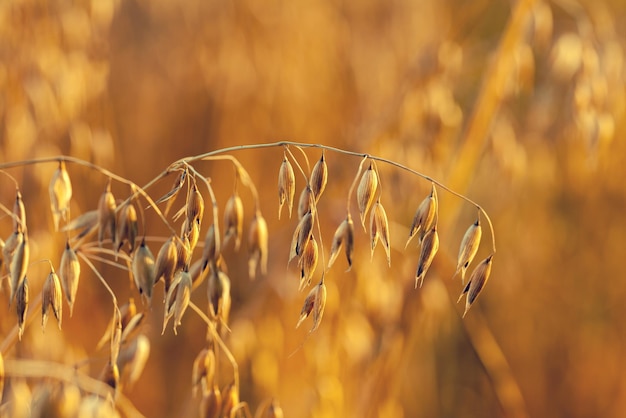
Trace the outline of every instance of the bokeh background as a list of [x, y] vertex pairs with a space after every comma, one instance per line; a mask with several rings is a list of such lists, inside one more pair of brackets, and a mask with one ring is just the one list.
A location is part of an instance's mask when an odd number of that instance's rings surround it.
[[[625, 282], [623, 264], [626, 246], [625, 141], [625, 3], [621, 1], [469, 1], [185, 0], [5, 0], [0, 3], [0, 161], [11, 162], [64, 154], [94, 162], [142, 185], [177, 159], [228, 146], [286, 140], [325, 144], [388, 158], [432, 176], [483, 205], [495, 223], [497, 250], [490, 283], [464, 320], [456, 300], [462, 285], [452, 278], [459, 241], [476, 214], [471, 206], [440, 190], [441, 249], [421, 290], [412, 289], [419, 249], [404, 245], [413, 213], [431, 186], [426, 181], [381, 164], [382, 199], [391, 221], [392, 265], [389, 269], [380, 247], [370, 262], [368, 237], [356, 223], [355, 266], [345, 274], [342, 257], [327, 275], [328, 300], [322, 324], [311, 336], [295, 326], [305, 293], [298, 293], [298, 271], [286, 263], [295, 219], [277, 219], [276, 177], [282, 156], [281, 148], [234, 153], [246, 167], [263, 197], [261, 208], [271, 227], [270, 274], [253, 282], [247, 278], [246, 250], [225, 253], [233, 288], [232, 332], [226, 340], [240, 366], [241, 396], [254, 409], [267, 398], [278, 399], [287, 417], [622, 417], [626, 408]], [[162, 305], [155, 302], [144, 329], [151, 342], [151, 355], [139, 383], [124, 392], [146, 417], [194, 416], [199, 401], [191, 396], [191, 363], [204, 344], [205, 328], [193, 312], [187, 312], [178, 336], [161, 332]], [[42, 335], [37, 318], [29, 326], [23, 341], [2, 352], [5, 358], [37, 358], [73, 364], [90, 360], [85, 372], [97, 377], [107, 357], [94, 349], [111, 315], [111, 299], [84, 264], [74, 318], [65, 315], [62, 333], [50, 325]], [[53, 163], [10, 169], [19, 182], [26, 204], [34, 260], [48, 258], [58, 265], [65, 236], [53, 232], [47, 193]], [[319, 205], [326, 255], [335, 228], [344, 217], [347, 192], [360, 160], [328, 152], [329, 185]], [[94, 209], [106, 179], [100, 174], [72, 165], [68, 167], [74, 188], [73, 215]], [[198, 165], [211, 178], [222, 208], [233, 186], [233, 170], [225, 162]], [[102, 264], [101, 268], [122, 302], [132, 295], [126, 274]], [[48, 268], [41, 264], [29, 267], [31, 292], [40, 290]], [[1, 203], [11, 207], [15, 194], [12, 182], [0, 179]], [[13, 313], [2, 316], [0, 331], [6, 337], [15, 324]], [[149, 235], [168, 234], [157, 219], [148, 218]], [[248, 224], [254, 203], [249, 193], [242, 192]], [[222, 361], [221, 385], [232, 379], [226, 361]], [[205, 286], [192, 296], [201, 307], [206, 304]], [[169, 178], [153, 190], [156, 198], [171, 185]], [[3, 238], [12, 232], [6, 216], [0, 224]], [[487, 234], [477, 258], [490, 253]], [[114, 183], [114, 194], [123, 198], [129, 190]], [[308, 151], [311, 163], [319, 159], [319, 150]], [[160, 286], [154, 300], [161, 302]]]

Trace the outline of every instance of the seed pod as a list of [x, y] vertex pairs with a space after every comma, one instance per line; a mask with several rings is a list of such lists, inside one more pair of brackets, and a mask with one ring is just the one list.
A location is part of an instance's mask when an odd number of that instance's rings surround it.
[[237, 193], [236, 193], [231, 196], [227, 202], [224, 213], [224, 223], [225, 227], [224, 238], [224, 247], [234, 236], [235, 240], [235, 251], [238, 251], [241, 241], [243, 229], [243, 219], [244, 215], [243, 208], [243, 204]]
[[21, 284], [25, 277], [29, 262], [29, 258], [30, 252], [28, 242], [28, 237], [24, 233], [20, 232], [17, 234], [22, 236], [16, 238], [19, 244], [11, 258], [10, 268], [11, 286], [12, 292], [11, 290], [10, 305], [15, 297], [15, 293]]
[[260, 211], [257, 211], [251, 224], [249, 234], [249, 260], [248, 264], [249, 270], [249, 278], [254, 279], [256, 275], [257, 266], [260, 262], [260, 270], [262, 275], [267, 275], [268, 245], [268, 229], [267, 224]]
[[208, 284], [209, 318], [216, 322], [217, 329], [219, 334], [222, 327], [227, 325], [228, 321], [231, 304], [230, 285], [230, 278], [223, 272], [216, 268], [211, 271]]
[[106, 233], [110, 236], [112, 241], [115, 242], [116, 224], [116, 204], [114, 196], [111, 191], [111, 181], [109, 178], [105, 190], [102, 194], [99, 201], [97, 213], [98, 235], [98, 243], [101, 245]]
[[345, 252], [348, 263], [348, 271], [351, 269], [354, 240], [353, 222], [350, 214], [348, 214], [346, 219], [339, 225], [334, 235], [329, 258], [328, 267], [329, 268], [333, 265], [342, 247], [345, 247]]
[[294, 258], [301, 255], [312, 234], [314, 219], [313, 214], [309, 211], [300, 221], [294, 232], [290, 249], [290, 253], [289, 262]]
[[194, 398], [196, 395], [199, 387], [202, 389], [202, 393], [206, 392], [209, 387], [213, 387], [214, 383], [216, 364], [216, 358], [215, 353], [212, 347], [202, 349], [196, 357], [193, 364], [192, 375], [192, 385]]
[[439, 248], [439, 239], [436, 227], [435, 225], [424, 237], [420, 254], [417, 271], [416, 273], [415, 288], [417, 288], [419, 280], [421, 288], [425, 275], [431, 264]]
[[28, 282], [26, 277], [24, 277], [17, 289], [16, 296], [16, 307], [18, 319], [18, 335], [20, 341], [24, 331], [29, 300], [28, 286]]
[[129, 246], [129, 254], [132, 254], [135, 247], [135, 242], [138, 232], [138, 225], [136, 209], [131, 202], [126, 202], [119, 210], [119, 218], [117, 221], [117, 230], [115, 238], [115, 251], [118, 252], [127, 240]]
[[312, 193], [316, 203], [320, 200], [319, 199], [324, 191], [327, 184], [328, 172], [328, 168], [325, 159], [325, 154], [323, 150], [320, 160], [315, 164], [311, 174], [310, 184]]
[[138, 380], [144, 369], [150, 354], [150, 343], [148, 338], [144, 335], [140, 334], [127, 345], [123, 347], [118, 358], [117, 363], [120, 374], [120, 378], [123, 382], [125, 387], [131, 388]]
[[202, 196], [197, 187], [195, 180], [187, 197], [186, 208], [186, 220], [189, 225], [196, 223], [200, 226], [203, 218], [204, 210], [204, 200]]
[[55, 230], [58, 230], [59, 222], [61, 218], [65, 221], [69, 216], [69, 207], [72, 194], [72, 187], [70, 179], [63, 160], [61, 160], [57, 169], [54, 173], [49, 186], [49, 192], [53, 217], [55, 226]]
[[314, 273], [318, 262], [319, 252], [317, 243], [312, 235], [311, 238], [308, 242], [304, 249], [302, 256], [299, 261], [300, 275], [300, 279], [299, 290], [302, 291], [305, 287], [309, 285], [312, 277]]
[[173, 328], [175, 336], [177, 333], [177, 326], [181, 325], [181, 321], [184, 314], [189, 305], [190, 297], [191, 293], [192, 281], [191, 277], [188, 272], [183, 271], [181, 274], [180, 281], [177, 288], [175, 304], [174, 309], [174, 324]]
[[360, 214], [360, 218], [365, 231], [365, 217], [374, 202], [378, 185], [378, 177], [371, 162], [369, 167], [362, 175], [357, 191], [357, 200]]
[[390, 242], [388, 220], [385, 209], [381, 203], [378, 200], [374, 205], [371, 212], [370, 217], [371, 259], [372, 257], [379, 238], [382, 243], [386, 253], [388, 264], [390, 267]]
[[461, 273], [462, 284], [463, 284], [466, 271], [477, 253], [480, 243], [482, 232], [480, 223], [480, 219], [477, 219], [475, 223], [470, 226], [465, 233], [460, 246], [457, 262], [457, 268], [455, 274]]
[[13, 232], [21, 232], [25, 231], [26, 227], [26, 218], [25, 207], [23, 202], [21, 193], [18, 188], [16, 191], [16, 197], [13, 210]]
[[431, 194], [422, 201], [415, 214], [410, 230], [408, 239], [405, 248], [406, 248], [413, 237], [418, 233], [420, 233], [420, 242], [423, 240], [424, 236], [437, 222], [438, 201], [435, 187], [433, 183]]
[[459, 301], [466, 292], [467, 296], [465, 308], [463, 315], [464, 317], [484, 287], [488, 280], [491, 272], [493, 253], [477, 265], [470, 276], [468, 282], [460, 296]]
[[70, 246], [68, 241], [62, 256], [60, 265], [59, 274], [61, 279], [61, 283], [70, 309], [70, 317], [72, 317], [74, 304], [80, 277], [80, 264], [75, 251]]
[[132, 257], [132, 263], [131, 265], [134, 281], [139, 293], [147, 298], [149, 304], [151, 304], [152, 292], [155, 280], [155, 261], [152, 253], [143, 238], [139, 247]]
[[305, 186], [300, 195], [298, 209], [298, 216], [300, 220], [305, 216], [307, 212], [312, 211], [312, 201], [314, 197], [311, 187], [309, 185]]
[[285, 155], [281, 164], [278, 177], [278, 188], [279, 202], [278, 217], [280, 220], [283, 205], [287, 202], [289, 212], [289, 216], [291, 219], [293, 203], [295, 192], [295, 176], [293, 168], [286, 155]]
[[222, 399], [220, 390], [215, 384], [212, 389], [205, 393], [202, 399], [200, 406], [200, 418], [219, 418], [221, 413], [222, 405]]
[[42, 329], [45, 329], [47, 323], [49, 310], [51, 309], [57, 321], [59, 329], [61, 329], [62, 321], [62, 291], [59, 277], [54, 270], [52, 270], [44, 283], [42, 291]]
[[304, 302], [296, 328], [298, 328], [303, 321], [312, 313], [313, 325], [309, 332], [315, 331], [318, 327], [321, 321], [324, 311], [326, 300], [326, 289], [325, 285], [322, 281], [311, 290]]
[[[168, 290], [172, 282], [178, 259], [178, 253], [175, 241], [175, 236], [171, 236], [162, 246], [158, 253], [155, 265], [154, 283], [158, 282], [162, 277], [165, 284], [165, 288]], [[167, 293], [166, 289], [165, 293]]]

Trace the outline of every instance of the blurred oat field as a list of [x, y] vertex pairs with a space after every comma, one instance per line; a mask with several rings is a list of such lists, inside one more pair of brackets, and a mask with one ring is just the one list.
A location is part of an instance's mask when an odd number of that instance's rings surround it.
[[[329, 145], [391, 159], [432, 177], [484, 206], [494, 222], [498, 249], [489, 283], [464, 320], [462, 304], [455, 303], [463, 285], [453, 276], [460, 239], [476, 217], [473, 207], [440, 191], [440, 248], [422, 288], [413, 289], [419, 251], [415, 243], [403, 248], [415, 209], [430, 189], [428, 182], [384, 165], [379, 165], [391, 235], [391, 269], [379, 247], [371, 260], [368, 239], [356, 217], [354, 267], [346, 273], [343, 256], [327, 274], [328, 298], [321, 326], [307, 338], [307, 328], [294, 328], [306, 293], [299, 293], [296, 263], [286, 267], [295, 219], [278, 218], [277, 175], [283, 155], [281, 148], [235, 152], [258, 189], [270, 236], [268, 275], [248, 280], [247, 248], [223, 252], [232, 282], [232, 308], [226, 342], [240, 367], [241, 395], [253, 411], [269, 398], [278, 400], [286, 417], [622, 417], [626, 408], [626, 347], [624, 258], [626, 254], [626, 168], [625, 4], [622, 0], [495, 1], [375, 0], [354, 1], [208, 0], [0, 0], [0, 162], [5, 163], [67, 154], [93, 163], [143, 185], [178, 159], [228, 146], [289, 140]], [[20, 342], [16, 341], [14, 305], [0, 319], [0, 348], [4, 360], [31, 359], [67, 365], [97, 379], [107, 364], [107, 351], [95, 348], [111, 317], [111, 297], [85, 263], [72, 318], [65, 304], [62, 332], [51, 318], [43, 334], [36, 308]], [[157, 286], [141, 330], [149, 339], [150, 355], [138, 381], [122, 393], [146, 417], [196, 416], [200, 402], [192, 393], [191, 373], [194, 360], [205, 344], [206, 326], [189, 310], [175, 336], [169, 329], [161, 336], [163, 286]], [[6, 169], [18, 181], [28, 217], [31, 263], [47, 258], [58, 267], [67, 237], [54, 229], [47, 192], [55, 164], [37, 164]], [[328, 253], [334, 230], [345, 216], [345, 198], [360, 159], [327, 152], [329, 183], [319, 207], [324, 247]], [[54, 378], [13, 379], [7, 369], [0, 413], [30, 415], [46, 392], [60, 386]], [[71, 217], [95, 209], [107, 177], [79, 166], [67, 165], [73, 188]], [[221, 211], [233, 188], [233, 169], [223, 161], [201, 163], [202, 172], [211, 177]], [[121, 303], [139, 295], [128, 284], [128, 275], [104, 263], [98, 267]], [[32, 304], [49, 273], [49, 264], [37, 263], [28, 268]], [[0, 178], [0, 203], [11, 209], [16, 188], [6, 175]], [[150, 235], [167, 237], [168, 230], [149, 212]], [[246, 225], [251, 221], [254, 203], [249, 193], [242, 192]], [[229, 383], [230, 365], [219, 359], [220, 387]], [[0, 220], [0, 236], [5, 240], [12, 232], [11, 219]], [[128, 196], [129, 188], [114, 182], [113, 191], [119, 198]], [[206, 290], [198, 290], [191, 299], [204, 308]], [[169, 177], [154, 190], [154, 199], [168, 191]], [[484, 236], [477, 260], [490, 254]], [[10, 300], [5, 286], [0, 299], [5, 307]], [[320, 154], [314, 149], [307, 154], [314, 163]], [[155, 257], [160, 244], [150, 243]]]

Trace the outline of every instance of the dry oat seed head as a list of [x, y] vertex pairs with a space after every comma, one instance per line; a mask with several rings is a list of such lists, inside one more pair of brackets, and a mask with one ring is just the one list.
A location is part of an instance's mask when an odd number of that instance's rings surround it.
[[179, 281], [176, 297], [174, 308], [174, 327], [173, 325], [174, 334], [177, 334], [177, 326], [181, 325], [182, 318], [189, 304], [191, 292], [192, 282], [191, 276], [188, 272], [184, 271], [181, 274], [180, 283]]
[[151, 304], [152, 292], [155, 281], [155, 261], [151, 251], [143, 239], [139, 247], [133, 254], [131, 266], [133, 276], [135, 284], [140, 294], [146, 297], [149, 305]]
[[370, 162], [370, 166], [362, 175], [357, 191], [357, 199], [361, 222], [365, 231], [365, 218], [367, 213], [373, 204], [378, 186], [378, 177], [373, 167], [373, 163]]
[[227, 325], [231, 306], [230, 284], [230, 280], [226, 273], [217, 268], [213, 268], [209, 277], [208, 288], [209, 312], [209, 317], [217, 323], [218, 334], [223, 325]]
[[120, 378], [126, 387], [131, 388], [139, 379], [144, 369], [150, 354], [150, 343], [148, 337], [142, 334], [140, 334], [121, 350], [117, 363], [120, 374]]
[[285, 154], [279, 170], [278, 181], [278, 188], [279, 202], [278, 217], [280, 220], [283, 205], [287, 203], [289, 212], [289, 216], [291, 219], [295, 189], [295, 176], [293, 168], [286, 155]]
[[370, 231], [371, 253], [371, 258], [373, 258], [373, 254], [379, 238], [385, 250], [388, 264], [390, 267], [390, 243], [388, 219], [384, 207], [378, 200], [373, 207], [370, 216]]
[[301, 256], [303, 252], [306, 245], [310, 239], [312, 235], [313, 228], [314, 222], [314, 218], [313, 213], [309, 211], [301, 220], [297, 228], [296, 227], [297, 235], [294, 251], [296, 255]]
[[348, 264], [347, 272], [351, 269], [352, 263], [352, 258], [354, 242], [354, 231], [353, 222], [350, 214], [348, 214], [345, 220], [338, 227], [334, 235], [328, 263], [328, 268], [332, 267], [338, 256], [340, 249], [344, 248]]
[[189, 236], [183, 235], [183, 237], [176, 240], [177, 256], [177, 260], [176, 271], [180, 271], [183, 270], [188, 271], [190, 265], [192, 254], [188, 237]]
[[491, 272], [493, 254], [491, 254], [479, 264], [475, 268], [470, 276], [469, 280], [459, 299], [459, 300], [465, 292], [467, 296], [465, 308], [463, 315], [464, 317], [484, 287], [488, 280]]
[[301, 291], [310, 284], [313, 275], [317, 266], [319, 255], [318, 245], [314, 237], [312, 235], [311, 238], [308, 242], [300, 259], [298, 264], [300, 269], [300, 277], [299, 290]]
[[59, 273], [63, 290], [70, 309], [70, 317], [72, 316], [74, 304], [80, 277], [80, 264], [75, 251], [70, 246], [68, 241], [62, 256], [60, 264]]
[[175, 242], [176, 238], [175, 236], [171, 236], [162, 246], [159, 251], [155, 264], [154, 283], [158, 282], [162, 277], [165, 284], [165, 288], [168, 290], [172, 282], [177, 265], [178, 259], [178, 250]]
[[202, 257], [203, 263], [203, 270], [207, 268], [208, 264], [211, 262], [216, 262], [218, 251], [216, 247], [216, 243], [215, 228], [213, 224], [208, 228], [205, 238], [203, 253]]
[[21, 340], [24, 330], [26, 319], [29, 300], [29, 294], [28, 281], [26, 277], [24, 277], [17, 289], [16, 296], [16, 307], [18, 319], [18, 336], [19, 340]]
[[129, 245], [129, 254], [132, 254], [135, 247], [135, 242], [138, 232], [138, 226], [137, 213], [133, 203], [127, 202], [119, 210], [119, 218], [117, 221], [117, 230], [115, 238], [115, 251], [118, 253], [126, 241]]
[[61, 160], [57, 169], [54, 173], [49, 186], [49, 192], [53, 217], [56, 231], [58, 229], [61, 217], [64, 221], [69, 218], [70, 202], [72, 195], [72, 187], [70, 179], [63, 160]]
[[406, 248], [413, 237], [419, 233], [420, 241], [421, 242], [427, 232], [436, 224], [437, 220], [438, 203], [436, 191], [434, 184], [433, 183], [431, 194], [422, 201], [416, 212], [409, 232], [409, 236], [405, 248]]
[[80, 215], [66, 224], [61, 229], [62, 232], [66, 232], [76, 230], [81, 230], [76, 237], [79, 239], [87, 235], [93, 231], [98, 225], [98, 210], [96, 209], [94, 210], [88, 211]]
[[455, 275], [460, 272], [463, 285], [466, 271], [473, 260], [478, 250], [482, 234], [482, 230], [479, 217], [466, 231], [462, 240], [459, 251], [457, 262], [457, 267]]
[[426, 234], [422, 242], [422, 246], [416, 274], [415, 287], [416, 289], [419, 281], [419, 285], [421, 288], [426, 274], [439, 248], [439, 236], [435, 225]]
[[14, 292], [16, 291], [15, 286], [13, 286], [11, 278], [12, 278], [11, 265], [15, 254], [17, 250], [22, 243], [24, 236], [23, 232], [14, 232], [6, 240], [2, 249], [2, 253], [3, 263], [8, 274], [10, 278], [7, 282], [9, 286], [10, 300], [14, 298]]
[[180, 236], [182, 237], [187, 236], [189, 242], [190, 252], [193, 252], [195, 248], [199, 239], [200, 228], [200, 224], [196, 222], [189, 224], [186, 218], [181, 227], [181, 232]]
[[61, 329], [62, 321], [62, 291], [59, 277], [54, 270], [49, 274], [44, 283], [42, 291], [42, 329], [45, 329], [47, 323], [49, 310], [51, 309], [57, 321], [59, 329]]
[[267, 224], [260, 211], [257, 210], [254, 218], [251, 223], [248, 240], [249, 250], [249, 260], [248, 264], [249, 270], [249, 279], [255, 279], [257, 267], [260, 263], [260, 270], [262, 275], [267, 275], [268, 245], [268, 229]]
[[219, 418], [221, 413], [222, 405], [222, 399], [220, 389], [214, 384], [213, 388], [206, 393], [204, 393], [200, 406], [200, 418]]
[[185, 182], [187, 175], [187, 169], [186, 169], [180, 171], [170, 191], [156, 201], [157, 204], [163, 202], [167, 202], [166, 206], [163, 212], [166, 217], [178, 194]]
[[328, 170], [327, 164], [325, 158], [325, 153], [326, 152], [322, 151], [322, 155], [314, 167], [311, 174], [310, 184], [312, 193], [316, 203], [318, 202], [327, 185]]
[[29, 262], [30, 248], [28, 242], [28, 236], [22, 232], [17, 233], [22, 236], [16, 238], [19, 244], [11, 257], [10, 266], [10, 273], [11, 295], [9, 303], [10, 305], [15, 297], [15, 293], [24, 279], [26, 274]]
[[325, 283], [321, 282], [313, 288], [309, 293], [305, 301], [301, 310], [300, 317], [296, 326], [297, 329], [305, 319], [310, 315], [312, 315], [313, 325], [309, 332], [314, 332], [318, 327], [321, 321], [324, 311], [326, 300], [326, 288]]
[[108, 234], [112, 241], [115, 242], [116, 224], [116, 202], [114, 196], [111, 191], [111, 179], [109, 179], [106, 186], [105, 190], [102, 194], [99, 201], [97, 213], [98, 237], [98, 242], [101, 246], [106, 234]]
[[201, 194], [198, 189], [197, 185], [194, 180], [192, 187], [188, 195], [186, 205], [186, 219], [189, 225], [196, 223], [200, 226], [201, 224], [204, 212], [204, 200]]
[[26, 218], [25, 207], [23, 202], [21, 193], [18, 188], [16, 191], [16, 197], [13, 210], [13, 232], [21, 232], [25, 231], [26, 227]]
[[241, 199], [236, 192], [229, 199], [227, 202], [224, 213], [224, 222], [225, 228], [223, 245], [226, 246], [231, 239], [235, 238], [235, 252], [239, 249], [241, 242], [243, 230], [243, 223], [244, 211]]
[[231, 413], [235, 407], [239, 404], [239, 392], [233, 381], [222, 390], [222, 403], [221, 416], [235, 418]]
[[312, 202], [314, 197], [311, 187], [308, 185], [303, 188], [299, 199], [298, 212], [298, 216], [301, 220], [308, 212], [313, 210], [313, 206]]
[[193, 364], [192, 375], [192, 385], [194, 398], [197, 394], [198, 388], [201, 388], [201, 393], [205, 393], [209, 387], [213, 387], [214, 383], [216, 364], [216, 360], [215, 353], [212, 347], [204, 348], [196, 357]]

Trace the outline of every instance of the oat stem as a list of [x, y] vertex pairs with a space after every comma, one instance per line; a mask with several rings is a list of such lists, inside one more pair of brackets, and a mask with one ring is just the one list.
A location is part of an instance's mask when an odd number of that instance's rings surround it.
[[117, 299], [115, 294], [104, 278], [97, 269], [87, 256], [80, 251], [76, 251], [77, 255], [88, 265], [104, 286], [111, 295], [114, 306], [115, 311], [117, 315], [121, 318], [121, 314], [119, 310]]

